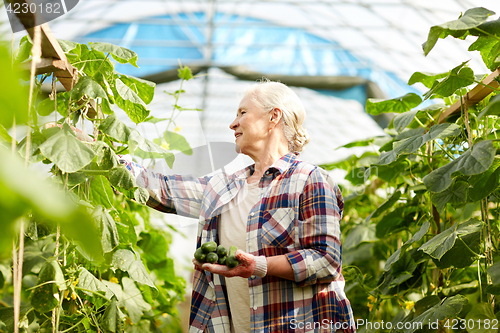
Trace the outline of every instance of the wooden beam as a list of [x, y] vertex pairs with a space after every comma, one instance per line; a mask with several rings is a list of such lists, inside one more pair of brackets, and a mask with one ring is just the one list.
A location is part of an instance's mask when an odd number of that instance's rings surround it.
[[455, 113], [461, 112], [461, 108], [462, 104], [466, 107], [476, 104], [482, 100], [499, 87], [499, 83], [495, 80], [500, 74], [500, 68], [499, 68], [483, 79], [482, 84], [478, 84], [470, 91], [464, 96], [456, 102], [449, 108], [442, 113], [437, 123], [444, 123], [447, 117]]

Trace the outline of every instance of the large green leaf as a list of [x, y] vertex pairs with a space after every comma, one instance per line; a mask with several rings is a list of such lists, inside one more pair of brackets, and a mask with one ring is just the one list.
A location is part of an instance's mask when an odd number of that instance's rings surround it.
[[80, 60], [73, 65], [78, 68], [88, 75], [95, 78], [100, 75], [104, 75], [106, 77], [110, 77], [113, 73], [113, 66], [104, 53], [94, 49], [90, 49], [85, 45], [81, 43], [81, 53]]
[[375, 236], [375, 224], [370, 224], [364, 223], [356, 226], [351, 230], [343, 243], [343, 249], [348, 249], [353, 248], [364, 242], [374, 242], [379, 239]]
[[43, 313], [53, 310], [59, 303], [59, 291], [66, 290], [66, 286], [64, 276], [58, 262], [53, 258], [49, 258], [38, 274], [37, 287], [32, 292], [30, 296], [31, 304], [35, 310]]
[[42, 116], [47, 116], [57, 110], [61, 115], [65, 116], [67, 115], [69, 106], [67, 96], [70, 95], [66, 92], [62, 93], [58, 93], [55, 100], [48, 98], [45, 99], [38, 104], [37, 109], [38, 114]]
[[8, 49], [2, 44], [0, 47], [0, 71], [1, 75], [0, 86], [0, 125], [3, 125], [7, 129], [12, 128], [14, 117], [16, 120], [16, 124], [18, 125], [27, 123], [28, 117], [28, 84], [20, 85], [21, 76], [21, 72], [17, 67], [12, 69], [11, 62], [11, 57]]
[[115, 152], [103, 141], [97, 141], [92, 144], [92, 150], [96, 153], [97, 157], [96, 164], [103, 170], [108, 170], [113, 168], [119, 165], [119, 159]]
[[167, 259], [168, 243], [164, 235], [158, 231], [154, 230], [149, 231], [140, 233], [140, 239], [137, 244], [143, 251], [142, 259], [143, 257], [148, 264], [156, 264], [163, 261]]
[[112, 138], [116, 141], [122, 143], [128, 143], [128, 139], [130, 134], [134, 130], [125, 125], [115, 114], [109, 116], [100, 124], [99, 129], [101, 131]]
[[459, 19], [431, 27], [427, 40], [423, 46], [424, 54], [427, 55], [433, 48], [439, 38], [444, 38], [452, 34], [456, 37], [460, 37], [467, 33], [468, 30], [476, 27], [485, 22], [490, 15], [494, 15], [495, 13], [482, 7], [478, 7], [467, 10]]
[[84, 95], [91, 99], [95, 99], [99, 97], [104, 98], [102, 99], [107, 99], [107, 95], [101, 85], [88, 76], [83, 76], [85, 77], [80, 78], [77, 83], [71, 91], [70, 94], [72, 98], [77, 101], [81, 99]]
[[118, 306], [117, 297], [112, 297], [110, 304], [106, 308], [103, 315], [100, 320], [101, 329], [104, 329], [104, 332], [113, 332], [111, 333], [123, 332], [123, 323], [125, 316], [121, 311]]
[[182, 152], [187, 155], [192, 155], [193, 152], [189, 144], [185, 138], [181, 135], [177, 133], [166, 130], [164, 134], [164, 138], [169, 145], [170, 146], [170, 150], [177, 150]]
[[384, 100], [368, 99], [366, 103], [366, 110], [368, 114], [375, 115], [391, 112], [394, 113], [401, 113], [406, 112], [419, 105], [422, 101], [421, 97], [414, 93], [407, 93], [406, 95], [388, 100]]
[[377, 208], [373, 213], [369, 215], [366, 220], [377, 217], [388, 209], [392, 207], [399, 199], [401, 196], [401, 191], [397, 190], [387, 199], [387, 200], [378, 207]]
[[453, 185], [442, 191], [432, 195], [432, 201], [435, 205], [440, 214], [443, 210], [447, 203], [449, 203], [453, 205], [462, 204], [466, 203], [469, 184], [463, 181], [456, 181]]
[[126, 112], [129, 118], [137, 124], [143, 122], [149, 115], [149, 110], [147, 110], [145, 106], [145, 102], [139, 97], [135, 91], [128, 86], [120, 79], [116, 79], [115, 84], [116, 93], [114, 97], [116, 103], [120, 108]]
[[433, 260], [438, 268], [443, 269], [451, 267], [460, 268], [465, 268], [471, 266], [478, 258], [479, 260], [478, 253], [480, 256], [485, 249], [481, 249], [481, 231], [477, 231], [469, 234], [458, 237], [451, 249], [442, 256], [440, 260], [434, 259]]
[[31, 55], [31, 50], [33, 46], [31, 39], [29, 35], [24, 35], [21, 39], [19, 43], [19, 47], [14, 51], [13, 56], [13, 62], [16, 63], [20, 63], [26, 61], [24, 60], [28, 60]]
[[81, 53], [81, 44], [75, 42], [59, 39], [58, 38], [58, 42], [66, 55], [67, 58], [70, 63], [73, 63], [80, 59]]
[[119, 240], [118, 233], [115, 222], [111, 216], [102, 206], [97, 206], [92, 214], [92, 216], [97, 224], [101, 237], [100, 236], [102, 246], [104, 253], [110, 252], [119, 244]]
[[[480, 303], [474, 305], [473, 309], [469, 312], [465, 318], [466, 323], [470, 323], [469, 320], [475, 323], [475, 325], [466, 325], [467, 332], [472, 333], [498, 333], [498, 328], [495, 322], [498, 323], [497, 319], [493, 310], [492, 304], [488, 303]], [[490, 325], [486, 325], [487, 322]]]
[[397, 132], [400, 132], [410, 124], [414, 118], [418, 111], [419, 110], [414, 110], [412, 111], [408, 111], [401, 114], [396, 115], [393, 119], [394, 128], [395, 128]]
[[496, 115], [496, 116], [500, 115], [500, 94], [493, 96], [490, 100], [488, 104], [480, 113], [477, 117], [478, 122], [483, 116], [492, 115]]
[[432, 73], [416, 72], [414, 73], [413, 73], [408, 82], [409, 85], [412, 85], [418, 82], [422, 83], [423, 85], [429, 89], [432, 88], [436, 81], [440, 80], [448, 75], [448, 73], [440, 73], [438, 74]]
[[[483, 60], [483, 61], [488, 68], [493, 72], [500, 64], [500, 58], [499, 60], [500, 52], [500, 41], [498, 40], [498, 36], [479, 36], [475, 42], [471, 44], [468, 50], [470, 51], [479, 50]], [[486, 27], [484, 26], [489, 23], [495, 23], [496, 25], [500, 25], [500, 20], [496, 20], [496, 21], [484, 23], [478, 28], [482, 29]]]
[[405, 253], [407, 248], [414, 243], [419, 241], [427, 232], [431, 224], [427, 221], [423, 223], [423, 224], [417, 233], [416, 233], [408, 240], [395, 252], [388, 258], [385, 264], [384, 269], [386, 271], [390, 270], [393, 264], [397, 262], [400, 258], [401, 253]]
[[[446, 318], [453, 318], [459, 314], [462, 309], [467, 303], [468, 301], [466, 297], [462, 295], [455, 295], [455, 296], [443, 299], [439, 304], [436, 304], [409, 322], [412, 323], [420, 323], [424, 327], [430, 324], [435, 325], [437, 328], [438, 321], [443, 320]], [[410, 325], [405, 325], [404, 333], [412, 333], [416, 331], [420, 325], [412, 324]]]
[[122, 64], [129, 63], [136, 67], [137, 67], [137, 54], [133, 51], [129, 49], [119, 46], [107, 43], [96, 42], [98, 43], [89, 43], [91, 48], [98, 51], [105, 53], [110, 53], [115, 60]]
[[439, 168], [426, 175], [423, 179], [425, 186], [431, 191], [436, 192], [440, 192], [449, 187], [452, 181], [451, 175], [455, 172], [460, 172], [465, 175], [472, 175], [481, 173], [487, 170], [493, 162], [496, 150], [491, 141], [487, 140], [488, 141], [481, 141], [477, 143], [458, 158]]
[[64, 124], [63, 129], [57, 134], [51, 137], [42, 144], [39, 148], [44, 156], [50, 160], [62, 171], [66, 173], [72, 173], [77, 171], [89, 164], [95, 155], [91, 149], [79, 140], [77, 139], [75, 134], [67, 124]]
[[90, 182], [89, 197], [90, 202], [95, 206], [100, 205], [109, 209], [113, 208], [112, 204], [114, 199], [114, 195], [113, 190], [109, 184], [108, 180], [104, 177], [99, 175], [94, 177], [94, 179]]
[[[154, 95], [155, 89], [156, 84], [153, 82], [134, 77], [121, 74], [120, 80], [130, 88], [147, 104], [151, 103]], [[151, 118], [147, 121], [151, 122]]]
[[393, 162], [402, 154], [410, 154], [415, 152], [427, 142], [431, 140], [440, 139], [460, 134], [460, 128], [458, 125], [449, 123], [444, 123], [432, 126], [428, 132], [422, 135], [421, 134], [417, 134], [393, 143], [393, 150], [381, 153], [380, 157], [376, 164], [383, 165], [389, 164]]
[[94, 293], [102, 294], [105, 298], [110, 299], [115, 295], [105, 284], [86, 269], [84, 267], [80, 267], [79, 269], [78, 282], [77, 287], [81, 289], [84, 293], [95, 298], [96, 294]]
[[84, 209], [80, 208], [63, 192], [49, 185], [46, 180], [42, 179], [35, 173], [25, 168], [23, 163], [17, 156], [13, 156], [11, 152], [0, 148], [0, 160], [4, 163], [0, 163], [0, 212], [0, 224], [2, 228], [0, 235], [0, 253], [5, 253], [6, 248], [12, 248], [13, 227], [17, 219], [27, 213], [34, 213], [49, 222], [60, 223], [61, 231], [66, 237], [82, 241], [86, 250], [98, 257], [101, 251], [93, 221]]
[[477, 175], [471, 176], [469, 180], [471, 187], [469, 190], [469, 198], [473, 201], [478, 201], [489, 196], [499, 186], [500, 176], [500, 159], [495, 158], [489, 169], [485, 172], [481, 174]]
[[458, 237], [461, 237], [478, 232], [483, 229], [483, 222], [475, 219], [469, 219], [471, 220], [458, 224], [454, 225], [437, 235], [427, 242], [420, 247], [419, 249], [436, 259], [440, 260], [446, 252], [448, 252], [454, 245]]
[[118, 187], [125, 190], [130, 190], [137, 187], [135, 180], [130, 171], [124, 166], [120, 165], [110, 170], [109, 177], [109, 181], [113, 186]]
[[491, 278], [494, 285], [499, 284], [500, 284], [500, 262], [498, 262], [488, 268], [487, 271]]
[[419, 207], [413, 206], [407, 207], [403, 206], [397, 208], [393, 211], [386, 215], [381, 218], [376, 227], [376, 235], [378, 238], [382, 238], [405, 229], [408, 228], [411, 224], [416, 223], [415, 218], [416, 214], [419, 210]]
[[447, 75], [443, 78], [434, 82], [432, 88], [424, 94], [425, 99], [432, 97], [446, 97], [450, 96], [455, 93], [458, 89], [469, 86], [475, 82], [475, 78], [473, 70], [466, 66], [469, 61], [466, 61], [449, 71]]
[[148, 273], [146, 269], [139, 256], [137, 256], [133, 251], [126, 249], [118, 249], [113, 255], [111, 266], [119, 269], [128, 273], [131, 279], [142, 284], [148, 285], [150, 287], [154, 290], [157, 291], [156, 287], [150, 278]]
[[128, 313], [133, 324], [138, 323], [142, 316], [145, 311], [151, 310], [151, 305], [145, 302], [140, 291], [135, 284], [133, 280], [126, 277], [122, 277], [123, 290], [121, 285], [117, 284], [107, 281], [102, 281], [116, 296], [119, 302], [118, 305], [120, 307], [125, 307]]

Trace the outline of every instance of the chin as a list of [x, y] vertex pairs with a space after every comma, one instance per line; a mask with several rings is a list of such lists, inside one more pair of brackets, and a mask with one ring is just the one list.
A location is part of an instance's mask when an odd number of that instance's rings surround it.
[[240, 154], [241, 152], [241, 148], [237, 145], [235, 145], [235, 149], [236, 153]]

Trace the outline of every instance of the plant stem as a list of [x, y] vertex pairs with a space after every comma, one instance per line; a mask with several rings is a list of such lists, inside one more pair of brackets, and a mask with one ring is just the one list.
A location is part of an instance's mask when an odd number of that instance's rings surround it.
[[449, 157], [453, 160], [455, 159], [452, 154], [448, 151], [444, 149], [444, 147], [439, 144], [436, 140], [433, 140], [440, 149], [445, 152], [448, 156]]

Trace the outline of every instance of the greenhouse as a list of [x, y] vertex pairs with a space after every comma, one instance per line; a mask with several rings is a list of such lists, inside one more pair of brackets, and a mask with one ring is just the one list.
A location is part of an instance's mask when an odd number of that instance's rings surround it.
[[0, 187], [0, 332], [482, 332], [498, 332], [500, 327], [500, 97], [500, 3], [495, 0], [262, 0], [246, 2], [233, 0], [4, 0], [0, 8]]

